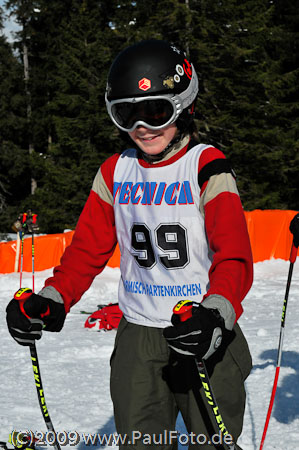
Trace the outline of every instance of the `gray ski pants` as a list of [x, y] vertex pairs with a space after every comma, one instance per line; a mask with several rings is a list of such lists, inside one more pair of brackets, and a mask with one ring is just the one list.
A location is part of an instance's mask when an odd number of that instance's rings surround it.
[[[188, 441], [190, 448], [205, 450], [219, 449], [219, 433], [213, 424], [213, 415], [207, 403], [193, 358], [178, 359], [169, 349], [161, 329], [141, 326], [129, 323], [123, 318], [120, 323], [116, 336], [115, 345], [111, 358], [111, 393], [114, 409], [114, 414], [117, 433], [127, 440], [119, 447], [159, 449], [176, 449], [178, 442], [182, 444]], [[250, 372], [252, 364], [249, 348], [240, 327], [236, 325], [232, 333], [224, 338], [224, 344], [206, 362], [214, 394], [215, 394], [224, 423], [236, 442], [242, 430], [246, 396], [244, 386], [244, 382]], [[179, 410], [182, 415], [189, 435], [179, 436], [176, 431], [176, 421]], [[205, 439], [211, 443], [205, 443]]]

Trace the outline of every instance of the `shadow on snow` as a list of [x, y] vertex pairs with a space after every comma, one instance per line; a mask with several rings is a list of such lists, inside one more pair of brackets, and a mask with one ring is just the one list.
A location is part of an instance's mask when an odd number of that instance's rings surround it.
[[[86, 433], [85, 438], [81, 437], [81, 441], [77, 448], [78, 450], [91, 449], [89, 448], [98, 449], [109, 446], [108, 440], [111, 435], [111, 440], [110, 447], [112, 444], [112, 436], [115, 432], [115, 425], [114, 418], [110, 417], [108, 421], [95, 433]], [[103, 440], [105, 435], [107, 437], [107, 441]], [[99, 437], [103, 439], [101, 444]]]
[[[284, 375], [282, 379], [282, 373], [280, 372], [277, 389], [272, 412], [272, 416], [280, 423], [289, 424], [299, 417], [299, 389], [298, 385], [299, 375], [299, 353], [292, 351], [285, 351], [282, 353], [281, 368], [290, 368], [294, 370], [294, 373]], [[263, 369], [269, 366], [274, 366], [276, 369], [277, 359], [277, 350], [267, 350], [261, 353], [260, 358], [267, 361], [263, 364], [255, 365], [253, 369]], [[271, 391], [274, 382], [275, 368], [273, 371], [273, 378], [271, 381]]]

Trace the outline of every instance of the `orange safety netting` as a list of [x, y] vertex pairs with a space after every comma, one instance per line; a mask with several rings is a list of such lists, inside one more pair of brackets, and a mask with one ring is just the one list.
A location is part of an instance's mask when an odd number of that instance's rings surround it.
[[[254, 262], [264, 261], [272, 258], [289, 260], [292, 241], [292, 235], [289, 230], [289, 226], [292, 219], [295, 215], [297, 211], [285, 210], [253, 210], [255, 211], [245, 212], [245, 216], [252, 248]], [[35, 236], [34, 241], [34, 270], [40, 271], [54, 267], [60, 263], [60, 259], [66, 247], [70, 244], [74, 231], [64, 233], [41, 236]], [[8, 273], [20, 271], [21, 249], [21, 241], [9, 241], [11, 242], [0, 243], [0, 273]], [[32, 272], [32, 240], [30, 236], [24, 239], [23, 260], [23, 272]], [[120, 259], [120, 253], [118, 245], [113, 255], [108, 262], [108, 266], [113, 267], [119, 267]]]

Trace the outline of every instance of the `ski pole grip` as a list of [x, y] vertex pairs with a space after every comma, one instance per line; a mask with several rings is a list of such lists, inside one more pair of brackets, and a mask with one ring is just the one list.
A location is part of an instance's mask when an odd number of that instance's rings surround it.
[[290, 257], [290, 262], [293, 263], [295, 262], [297, 255], [299, 244], [299, 213], [297, 213], [293, 218], [290, 223], [289, 229], [290, 231], [293, 235], [293, 239]]
[[298, 247], [296, 247], [294, 243], [293, 241], [290, 255], [290, 261], [291, 263], [295, 263], [298, 251]]
[[182, 300], [178, 302], [173, 309], [173, 314], [177, 315], [182, 323], [192, 317], [192, 301], [188, 300]]
[[33, 294], [33, 291], [29, 288], [20, 288], [14, 295], [14, 299], [20, 302], [19, 303], [19, 304], [21, 312], [29, 319], [37, 318], [42, 319], [42, 318], [50, 315], [50, 309], [48, 304], [46, 310], [46, 311], [42, 313], [41, 314], [38, 310], [36, 313], [37, 314], [32, 316], [34, 317], [30, 317], [25, 311], [24, 306], [25, 301]]
[[25, 301], [32, 295], [32, 290], [29, 288], [20, 288], [14, 295], [14, 299], [18, 301], [22, 313], [29, 319], [31, 319], [31, 317], [25, 312], [24, 305]]

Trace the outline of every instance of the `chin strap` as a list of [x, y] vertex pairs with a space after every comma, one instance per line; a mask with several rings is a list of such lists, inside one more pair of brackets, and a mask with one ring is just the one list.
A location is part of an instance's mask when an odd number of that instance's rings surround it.
[[179, 132], [179, 134], [173, 139], [170, 142], [165, 148], [163, 151], [156, 155], [149, 155], [145, 153], [141, 150], [139, 148], [139, 152], [142, 159], [148, 163], [152, 163], [157, 162], [163, 160], [166, 155], [171, 151], [174, 145], [175, 145], [183, 139], [185, 133]]

